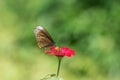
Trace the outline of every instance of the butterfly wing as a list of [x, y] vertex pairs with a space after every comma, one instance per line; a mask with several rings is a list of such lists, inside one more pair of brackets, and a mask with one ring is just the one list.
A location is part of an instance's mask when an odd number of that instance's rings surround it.
[[54, 45], [55, 44], [52, 38], [46, 29], [41, 26], [37, 26], [34, 31], [38, 44], [39, 47], [42, 48]]

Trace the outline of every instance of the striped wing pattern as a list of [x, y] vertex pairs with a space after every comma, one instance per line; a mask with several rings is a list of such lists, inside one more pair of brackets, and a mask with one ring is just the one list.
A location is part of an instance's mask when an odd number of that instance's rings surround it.
[[36, 37], [38, 44], [39, 47], [41, 48], [48, 47], [54, 45], [54, 42], [52, 38], [48, 32], [45, 28], [41, 26], [37, 26], [34, 31], [34, 33]]

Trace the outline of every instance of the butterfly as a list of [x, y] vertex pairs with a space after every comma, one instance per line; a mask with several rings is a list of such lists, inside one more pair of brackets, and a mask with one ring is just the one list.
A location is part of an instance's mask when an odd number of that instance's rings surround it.
[[38, 46], [41, 48], [50, 47], [48, 46], [53, 46], [55, 43], [51, 36], [45, 28], [41, 26], [37, 26], [34, 31], [35, 36], [37, 40]]

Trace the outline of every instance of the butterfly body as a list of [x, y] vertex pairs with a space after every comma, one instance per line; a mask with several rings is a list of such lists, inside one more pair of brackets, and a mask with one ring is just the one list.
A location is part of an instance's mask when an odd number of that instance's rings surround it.
[[48, 32], [45, 28], [41, 26], [37, 26], [34, 31], [38, 44], [39, 47], [42, 48], [46, 47], [53, 46], [55, 43], [52, 38]]

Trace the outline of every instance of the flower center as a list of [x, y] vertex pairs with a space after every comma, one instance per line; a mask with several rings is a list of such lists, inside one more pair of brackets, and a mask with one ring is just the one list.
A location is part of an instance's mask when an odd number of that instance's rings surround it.
[[55, 50], [60, 51], [60, 48], [59, 47], [55, 47]]

